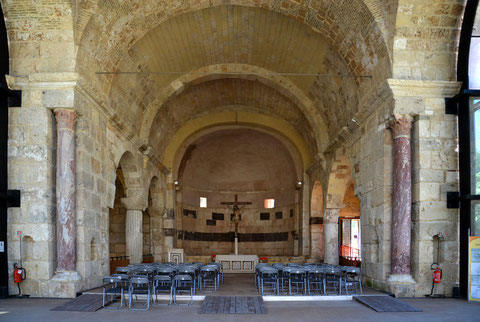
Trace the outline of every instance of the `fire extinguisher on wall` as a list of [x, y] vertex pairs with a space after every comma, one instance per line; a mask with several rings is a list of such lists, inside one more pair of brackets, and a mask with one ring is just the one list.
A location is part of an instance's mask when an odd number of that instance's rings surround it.
[[18, 287], [19, 291], [18, 297], [22, 295], [22, 293], [20, 285], [21, 282], [26, 279], [26, 270], [22, 267], [17, 265], [19, 264], [15, 263], [14, 264], [14, 269], [13, 273], [14, 283], [16, 283]]
[[432, 264], [431, 268], [433, 271], [434, 267], [432, 266], [436, 265], [436, 269], [434, 270], [433, 277], [433, 283], [436, 284], [441, 283], [442, 271], [439, 265], [437, 264]]

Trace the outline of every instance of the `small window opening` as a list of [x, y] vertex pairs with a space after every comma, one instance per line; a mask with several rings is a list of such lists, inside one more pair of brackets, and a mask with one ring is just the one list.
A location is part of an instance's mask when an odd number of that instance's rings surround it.
[[207, 198], [205, 197], [200, 197], [200, 208], [207, 208]]
[[274, 208], [275, 206], [275, 200], [273, 199], [265, 199], [264, 202], [264, 208], [271, 209], [269, 208]]

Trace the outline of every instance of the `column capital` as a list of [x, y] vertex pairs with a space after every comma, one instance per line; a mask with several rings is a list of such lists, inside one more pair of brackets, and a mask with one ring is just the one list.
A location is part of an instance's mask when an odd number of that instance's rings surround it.
[[340, 215], [340, 208], [326, 208], [324, 211], [324, 223], [338, 223], [338, 219]]
[[396, 115], [395, 118], [387, 122], [387, 128], [391, 129], [392, 133], [393, 139], [401, 138], [402, 137], [406, 138], [410, 138], [411, 134], [410, 135], [413, 121], [412, 117], [408, 115]]
[[57, 130], [67, 130], [74, 131], [75, 129], [75, 124], [77, 119], [77, 115], [76, 111], [72, 109], [62, 108], [57, 108], [53, 110], [55, 111], [54, 112], [57, 123]]
[[128, 210], [137, 210], [144, 211], [146, 210], [148, 205], [147, 204], [146, 200], [143, 199], [145, 198], [137, 197], [132, 197], [128, 198], [122, 198], [121, 200], [121, 204]]

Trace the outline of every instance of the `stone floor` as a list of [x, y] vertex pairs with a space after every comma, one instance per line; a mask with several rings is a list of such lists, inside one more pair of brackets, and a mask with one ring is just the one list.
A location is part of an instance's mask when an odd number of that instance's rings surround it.
[[[143, 321], [152, 320], [173, 321], [311, 321], [325, 320], [330, 321], [470, 321], [480, 321], [480, 303], [468, 302], [464, 300], [446, 299], [431, 299], [423, 298], [402, 300], [423, 310], [419, 313], [378, 313], [355, 301], [336, 301], [302, 302], [297, 301], [281, 302], [265, 302], [268, 311], [268, 315], [201, 315], [197, 313], [202, 302], [195, 302], [192, 307], [164, 306], [159, 307], [155, 306], [149, 311], [143, 312], [138, 311], [132, 312], [127, 309], [115, 310], [101, 310], [92, 313], [74, 312], [56, 312], [48, 311], [53, 307], [69, 300], [61, 299], [13, 299], [0, 300], [0, 321], [120, 321]], [[215, 295], [237, 295], [246, 296], [258, 294], [253, 286], [253, 276], [231, 276], [225, 275], [225, 283]], [[366, 294], [379, 294], [372, 290], [366, 289]]]

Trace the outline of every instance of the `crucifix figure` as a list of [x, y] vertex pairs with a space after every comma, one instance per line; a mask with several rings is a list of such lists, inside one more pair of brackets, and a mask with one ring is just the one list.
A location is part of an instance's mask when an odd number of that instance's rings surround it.
[[240, 219], [241, 210], [247, 205], [251, 205], [253, 203], [251, 202], [239, 202], [238, 200], [238, 196], [239, 195], [235, 194], [235, 201], [233, 202], [222, 202], [219, 204], [223, 205], [232, 206], [233, 214], [233, 220], [235, 227], [235, 255], [238, 255], [238, 226]]

